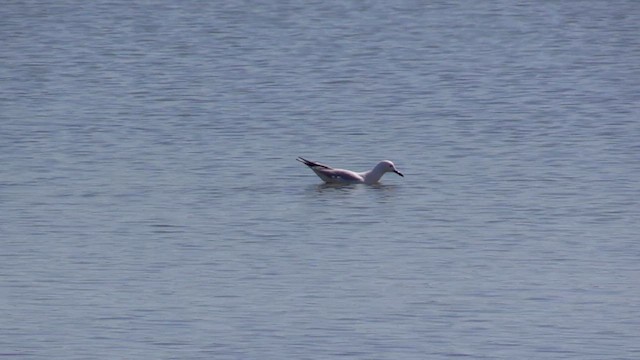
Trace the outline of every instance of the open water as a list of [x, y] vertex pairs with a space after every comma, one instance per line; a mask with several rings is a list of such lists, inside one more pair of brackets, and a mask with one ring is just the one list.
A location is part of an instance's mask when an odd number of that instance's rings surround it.
[[[640, 359], [640, 2], [636, 1], [178, 1], [60, 1], [5, 1], [0, 8], [0, 358], [35, 359], [541, 359]], [[393, 160], [406, 177], [387, 174], [379, 186], [328, 187], [294, 158], [300, 155], [338, 167], [365, 171], [382, 159]]]

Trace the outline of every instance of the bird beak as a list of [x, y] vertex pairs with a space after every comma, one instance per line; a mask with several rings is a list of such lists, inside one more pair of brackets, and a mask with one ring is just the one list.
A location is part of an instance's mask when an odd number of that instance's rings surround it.
[[399, 171], [394, 169], [394, 171], [392, 172], [394, 172], [402, 177], [404, 177], [404, 175], [400, 172]]

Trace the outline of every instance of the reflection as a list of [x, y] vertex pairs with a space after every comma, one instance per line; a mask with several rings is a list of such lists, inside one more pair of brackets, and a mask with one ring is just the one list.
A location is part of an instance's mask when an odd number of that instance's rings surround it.
[[359, 188], [358, 184], [348, 184], [326, 183], [320, 183], [322, 184], [312, 185], [308, 187], [309, 190], [318, 193], [333, 193], [337, 192], [346, 193], [350, 193], [354, 191]]
[[398, 185], [392, 184], [387, 184], [377, 183], [379, 184], [370, 185], [370, 187], [375, 188], [378, 190], [383, 191], [395, 191], [398, 187]]
[[330, 183], [321, 183], [323, 184], [314, 185], [314, 188], [319, 192], [325, 191], [328, 190], [341, 190], [354, 189], [356, 188], [358, 184], [350, 184]]
[[356, 184], [345, 184], [325, 183], [314, 185], [308, 187], [309, 190], [314, 191], [318, 193], [329, 192], [335, 192], [352, 193], [356, 191], [365, 191], [368, 189], [373, 190], [377, 192], [381, 192], [386, 193], [395, 191], [399, 185], [377, 183], [372, 185]]

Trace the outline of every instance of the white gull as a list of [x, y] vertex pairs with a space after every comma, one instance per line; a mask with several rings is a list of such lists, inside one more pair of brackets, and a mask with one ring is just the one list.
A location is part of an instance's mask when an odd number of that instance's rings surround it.
[[385, 173], [389, 172], [393, 172], [403, 177], [405, 176], [396, 169], [394, 163], [388, 160], [384, 160], [380, 162], [371, 170], [364, 172], [358, 172], [342, 169], [335, 169], [323, 164], [299, 157], [295, 160], [302, 162], [314, 171], [321, 179], [327, 183], [347, 184], [352, 183], [376, 184]]

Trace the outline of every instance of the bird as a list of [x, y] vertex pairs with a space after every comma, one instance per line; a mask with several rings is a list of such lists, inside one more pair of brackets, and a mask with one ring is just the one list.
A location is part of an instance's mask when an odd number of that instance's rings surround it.
[[404, 176], [401, 172], [397, 170], [393, 162], [386, 160], [381, 161], [371, 170], [364, 172], [355, 172], [350, 170], [340, 169], [336, 169], [324, 164], [298, 157], [296, 160], [306, 165], [318, 175], [325, 183], [334, 184], [351, 184], [358, 183], [370, 185], [378, 183], [381, 177], [388, 172], [393, 172], [404, 178]]

